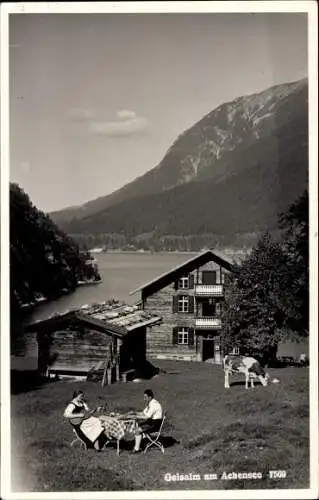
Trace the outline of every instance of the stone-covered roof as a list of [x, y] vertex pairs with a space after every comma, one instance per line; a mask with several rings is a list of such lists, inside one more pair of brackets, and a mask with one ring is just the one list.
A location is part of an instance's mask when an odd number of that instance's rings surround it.
[[157, 315], [147, 313], [140, 309], [138, 305], [128, 305], [114, 300], [88, 305], [83, 305], [82, 307], [69, 310], [62, 313], [56, 313], [44, 319], [26, 325], [25, 330], [38, 332], [52, 330], [59, 328], [71, 323], [81, 324], [106, 333], [112, 335], [121, 337], [138, 328], [145, 326], [150, 326], [160, 322], [162, 318]]

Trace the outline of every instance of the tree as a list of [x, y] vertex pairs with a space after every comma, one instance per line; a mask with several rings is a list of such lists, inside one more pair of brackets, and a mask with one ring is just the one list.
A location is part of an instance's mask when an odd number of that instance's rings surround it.
[[272, 240], [269, 234], [265, 234], [259, 241], [250, 254], [242, 263], [234, 266], [229, 284], [226, 288], [223, 312], [224, 331], [222, 336], [223, 348], [224, 352], [228, 352], [233, 347], [239, 347], [242, 353], [253, 354], [269, 362], [273, 361], [276, 356], [278, 342], [281, 334], [280, 330], [284, 320], [284, 314], [277, 299], [287, 282], [286, 258], [280, 245]]
[[233, 347], [239, 347], [243, 353], [257, 355], [267, 362], [274, 362], [276, 355], [278, 343], [285, 339], [297, 339], [307, 336], [309, 331], [309, 323], [308, 254], [308, 193], [304, 192], [279, 219], [282, 232], [282, 240], [278, 242], [274, 241], [267, 233], [262, 237], [247, 258], [240, 264], [235, 265], [226, 290], [223, 311], [224, 331], [222, 337], [224, 352], [228, 352]]
[[301, 196], [291, 206], [288, 211], [280, 216], [280, 226], [283, 231], [283, 240], [282, 247], [287, 259], [287, 271], [289, 278], [289, 283], [284, 295], [281, 296], [282, 306], [285, 311], [285, 320], [284, 325], [292, 337], [307, 337], [309, 333], [309, 238], [308, 234], [309, 224], [309, 205], [308, 192], [306, 189]]

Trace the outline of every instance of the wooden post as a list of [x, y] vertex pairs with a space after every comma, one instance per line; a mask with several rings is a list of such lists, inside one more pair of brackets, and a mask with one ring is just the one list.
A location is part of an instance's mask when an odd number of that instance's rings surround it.
[[107, 369], [108, 363], [109, 362], [105, 361], [105, 365], [103, 373], [102, 382], [101, 381], [102, 389], [105, 385], [106, 379]]
[[105, 365], [103, 373], [102, 383], [102, 387], [104, 387], [106, 382], [106, 377], [109, 385], [111, 382], [111, 376], [109, 375], [109, 371], [112, 366], [112, 361], [113, 351], [112, 344], [111, 344], [109, 349], [109, 353], [106, 360], [105, 361]]
[[112, 368], [108, 368], [107, 371], [107, 375], [108, 385], [111, 385], [112, 381]]
[[120, 376], [119, 361], [119, 356], [117, 353], [116, 360], [116, 381], [120, 381]]
[[122, 340], [118, 338], [117, 341], [117, 351], [116, 368], [116, 380], [119, 381], [120, 381], [121, 377], [120, 370], [120, 351], [122, 344]]

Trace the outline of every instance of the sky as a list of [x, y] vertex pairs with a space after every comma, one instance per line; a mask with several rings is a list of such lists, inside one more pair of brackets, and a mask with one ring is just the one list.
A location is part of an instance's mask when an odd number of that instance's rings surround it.
[[33, 203], [41, 210], [51, 211], [82, 203], [113, 192], [157, 165], [178, 136], [219, 105], [240, 96], [264, 90], [272, 85], [298, 80], [307, 76], [307, 17], [303, 13], [219, 14], [122, 14], [15, 14], [10, 16], [9, 27], [10, 101], [10, 180], [19, 184], [29, 195]]

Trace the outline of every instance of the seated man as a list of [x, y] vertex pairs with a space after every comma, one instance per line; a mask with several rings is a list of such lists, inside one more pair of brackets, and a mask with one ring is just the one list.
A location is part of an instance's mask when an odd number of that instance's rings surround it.
[[141, 414], [141, 416], [145, 417], [145, 421], [139, 422], [138, 428], [135, 435], [135, 445], [133, 453], [137, 453], [140, 452], [140, 445], [142, 440], [142, 436], [144, 432], [150, 433], [151, 432], [157, 432], [159, 429], [162, 422], [163, 415], [162, 406], [154, 397], [152, 390], [146, 389], [144, 392], [144, 401], [146, 406]]

